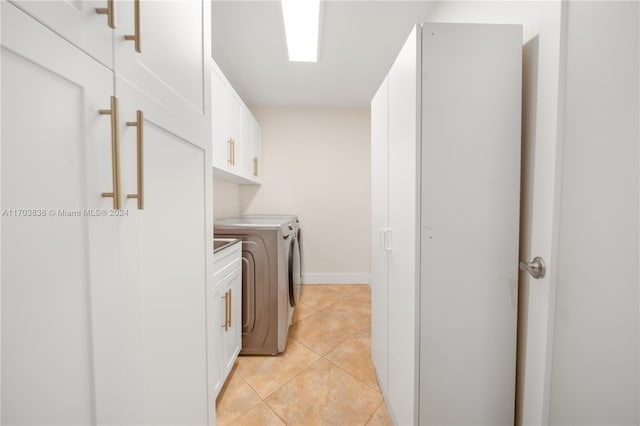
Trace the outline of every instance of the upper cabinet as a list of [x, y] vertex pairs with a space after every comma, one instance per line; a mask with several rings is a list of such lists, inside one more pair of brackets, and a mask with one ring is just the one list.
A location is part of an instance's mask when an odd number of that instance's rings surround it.
[[258, 122], [254, 119], [252, 123], [252, 139], [253, 143], [252, 147], [251, 168], [251, 175], [254, 180], [258, 183], [262, 183], [262, 129]]
[[215, 63], [211, 60], [212, 64], [211, 78], [212, 102], [212, 149], [213, 157], [212, 162], [214, 174], [222, 179], [241, 184], [261, 184], [261, 169], [262, 133], [260, 125]]
[[115, 17], [113, 13], [115, 9], [115, 0], [105, 0], [95, 1], [79, 0], [71, 2], [65, 1], [12, 1], [12, 3], [78, 48], [107, 67], [113, 70], [113, 56], [112, 51], [113, 29], [115, 25]]
[[205, 73], [209, 73], [204, 61], [207, 57], [209, 34], [204, 17], [203, 8], [207, 5], [201, 1], [151, 1], [130, 0], [116, 2], [116, 27], [114, 33], [114, 56], [116, 73], [146, 95], [152, 97], [156, 104], [163, 106], [167, 113], [178, 118], [183, 125], [174, 130], [182, 136], [199, 140], [208, 134], [204, 100], [204, 89]]

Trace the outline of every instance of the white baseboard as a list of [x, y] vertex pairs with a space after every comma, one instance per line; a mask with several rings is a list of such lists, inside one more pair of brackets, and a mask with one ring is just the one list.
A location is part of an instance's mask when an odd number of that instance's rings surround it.
[[303, 273], [302, 280], [302, 284], [370, 284], [370, 274], [366, 273]]

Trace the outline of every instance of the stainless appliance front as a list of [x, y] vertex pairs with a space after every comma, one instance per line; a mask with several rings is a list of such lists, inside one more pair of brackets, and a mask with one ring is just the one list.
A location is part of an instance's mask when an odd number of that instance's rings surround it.
[[241, 217], [216, 220], [214, 231], [216, 237], [230, 237], [242, 239], [243, 276], [242, 281], [243, 293], [242, 298], [243, 338], [241, 354], [274, 355], [285, 350], [292, 309], [290, 301], [289, 267], [291, 243], [295, 238], [295, 232], [291, 229], [289, 221], [270, 218], [246, 218]]

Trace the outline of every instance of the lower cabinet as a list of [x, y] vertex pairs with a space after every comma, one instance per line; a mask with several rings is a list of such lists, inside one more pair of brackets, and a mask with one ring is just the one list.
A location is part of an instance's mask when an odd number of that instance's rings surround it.
[[238, 242], [214, 254], [214, 280], [213, 287], [207, 295], [209, 356], [209, 378], [210, 394], [217, 397], [237, 358], [242, 346], [242, 277], [241, 254], [242, 243], [238, 239]]

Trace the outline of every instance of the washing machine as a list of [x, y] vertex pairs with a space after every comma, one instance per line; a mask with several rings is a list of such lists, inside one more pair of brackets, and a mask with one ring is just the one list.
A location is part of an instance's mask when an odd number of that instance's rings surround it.
[[299, 291], [300, 277], [300, 259], [297, 247], [297, 227], [291, 217], [277, 216], [236, 217], [217, 220], [214, 225], [214, 237], [230, 237], [242, 239], [242, 258], [243, 262], [242, 281], [243, 292], [242, 297], [242, 347], [241, 354], [266, 355], [274, 355], [284, 351], [286, 347], [288, 330]]

